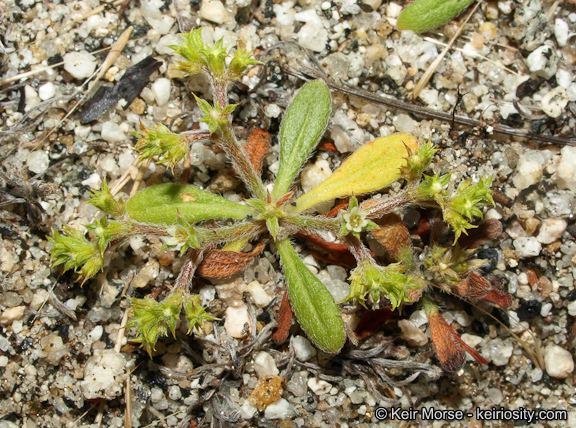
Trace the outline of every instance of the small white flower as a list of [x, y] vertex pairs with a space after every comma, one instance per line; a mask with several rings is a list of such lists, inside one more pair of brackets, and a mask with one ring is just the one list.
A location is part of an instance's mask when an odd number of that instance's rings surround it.
[[359, 210], [358, 207], [354, 207], [347, 213], [343, 215], [343, 217], [346, 223], [346, 227], [350, 232], [360, 233], [368, 224], [368, 220], [366, 220], [367, 212]]

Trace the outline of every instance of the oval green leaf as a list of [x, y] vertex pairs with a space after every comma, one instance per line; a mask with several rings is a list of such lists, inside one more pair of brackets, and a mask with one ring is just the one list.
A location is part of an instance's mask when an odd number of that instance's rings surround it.
[[326, 129], [331, 110], [331, 95], [327, 86], [323, 81], [317, 80], [309, 82], [303, 86], [288, 108], [283, 119], [280, 132], [280, 145], [281, 149], [279, 170], [272, 195], [274, 201], [285, 195], [289, 190], [296, 175], [316, 145]]
[[411, 30], [417, 33], [422, 33], [441, 26], [445, 24], [465, 10], [465, 9], [476, 0], [417, 0], [412, 3], [402, 10], [397, 22], [397, 28], [400, 30]]
[[332, 295], [314, 274], [309, 270], [298, 256], [288, 240], [283, 240], [276, 243], [282, 262], [287, 282], [287, 288], [293, 310], [300, 325], [312, 341], [322, 350], [329, 353], [338, 353], [344, 344], [346, 339], [343, 321], [338, 307]]
[[292, 212], [299, 213], [321, 202], [347, 196], [364, 194], [381, 189], [390, 185], [400, 177], [400, 168], [405, 165], [409, 150], [414, 151], [418, 149], [418, 142], [416, 138], [407, 134], [394, 134], [389, 136], [377, 139], [361, 147], [348, 158], [334, 173], [318, 186], [296, 200], [295, 204], [287, 208]]
[[179, 212], [190, 223], [211, 219], [222, 218], [241, 219], [255, 212], [252, 207], [239, 204], [208, 192], [189, 185], [172, 184], [168, 183], [149, 187], [139, 192], [126, 203], [127, 214], [134, 220], [141, 222], [159, 224], [175, 224]]

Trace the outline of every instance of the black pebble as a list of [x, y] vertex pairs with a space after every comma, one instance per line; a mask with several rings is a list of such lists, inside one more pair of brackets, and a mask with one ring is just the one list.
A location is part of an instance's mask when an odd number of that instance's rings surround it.
[[537, 300], [530, 300], [522, 303], [516, 312], [520, 321], [527, 321], [539, 315], [542, 307], [542, 303]]

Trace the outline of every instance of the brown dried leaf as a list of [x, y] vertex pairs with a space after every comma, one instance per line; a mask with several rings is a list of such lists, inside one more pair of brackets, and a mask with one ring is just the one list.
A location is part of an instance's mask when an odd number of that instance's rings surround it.
[[292, 324], [293, 317], [292, 310], [289, 299], [288, 293], [284, 291], [284, 293], [280, 306], [279, 312], [276, 320], [278, 324], [272, 336], [275, 343], [280, 344], [286, 341], [289, 333], [289, 330]]
[[393, 258], [397, 259], [399, 251], [402, 247], [410, 246], [410, 234], [408, 230], [401, 220], [400, 216], [394, 213], [391, 213], [373, 221], [380, 226], [380, 229], [369, 232], [388, 252]]
[[262, 242], [256, 246], [252, 252], [248, 253], [242, 253], [234, 251], [218, 250], [212, 250], [208, 251], [204, 254], [204, 258], [196, 272], [201, 276], [212, 278], [224, 278], [230, 276], [243, 270], [256, 256], [260, 254], [265, 247], [266, 243]]
[[261, 129], [255, 129], [249, 137], [246, 145], [245, 150], [249, 158], [252, 165], [257, 172], [261, 171], [262, 164], [264, 155], [267, 153], [270, 146], [270, 142], [271, 138], [269, 133]]
[[443, 368], [448, 371], [453, 372], [457, 371], [464, 365], [466, 358], [466, 351], [480, 364], [487, 364], [488, 362], [475, 350], [465, 343], [446, 321], [438, 311], [428, 315], [431, 331], [431, 337], [434, 348]]

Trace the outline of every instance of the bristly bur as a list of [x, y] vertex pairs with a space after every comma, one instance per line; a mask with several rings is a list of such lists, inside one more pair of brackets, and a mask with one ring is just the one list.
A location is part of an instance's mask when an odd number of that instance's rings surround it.
[[[437, 150], [430, 143], [420, 144], [412, 135], [396, 134], [378, 139], [359, 148], [325, 181], [307, 193], [301, 194], [293, 182], [323, 135], [329, 121], [332, 106], [330, 90], [323, 81], [308, 82], [301, 88], [284, 115], [279, 136], [280, 160], [277, 176], [271, 188], [264, 185], [259, 171], [268, 142], [260, 136], [245, 147], [238, 141], [232, 127], [233, 104], [229, 104], [227, 92], [229, 84], [257, 62], [244, 52], [238, 50], [226, 66], [226, 51], [221, 40], [212, 47], [205, 45], [198, 29], [184, 36], [184, 44], [172, 47], [182, 58], [178, 66], [188, 74], [205, 73], [211, 82], [214, 98], [212, 103], [196, 97], [209, 131], [195, 130], [177, 134], [160, 124], [152, 128], [142, 126], [135, 149], [139, 152], [141, 162], [149, 159], [167, 164], [171, 168], [185, 160], [193, 143], [219, 144], [251, 196], [241, 202], [234, 202], [191, 185], [179, 184], [161, 184], [144, 189], [125, 202], [114, 198], [106, 184], [88, 201], [105, 213], [104, 217], [87, 226], [89, 237], [68, 227], [52, 235], [52, 264], [74, 270], [86, 279], [93, 276], [104, 267], [105, 254], [135, 236], [162, 237], [165, 249], [179, 252], [185, 260], [171, 292], [160, 302], [150, 298], [133, 299], [131, 326], [136, 329], [137, 340], [151, 354], [159, 338], [176, 333], [179, 323], [183, 321], [189, 335], [206, 320], [215, 320], [201, 305], [199, 296], [191, 293], [194, 275], [219, 278], [239, 273], [272, 241], [280, 257], [291, 307], [302, 329], [319, 348], [329, 353], [338, 353], [346, 343], [347, 331], [338, 303], [327, 289], [302, 261], [291, 241], [295, 237], [304, 237], [350, 270], [351, 289], [345, 302], [371, 308], [386, 307], [398, 311], [422, 298], [432, 326], [432, 340], [444, 367], [453, 371], [464, 363], [463, 352], [470, 352], [480, 363], [484, 361], [460, 340], [439, 314], [434, 302], [436, 287], [474, 301], [485, 300], [505, 306], [510, 304], [505, 294], [480, 276], [478, 269], [482, 263], [474, 260], [470, 247], [458, 243], [474, 228], [473, 219], [482, 216], [481, 207], [492, 204], [489, 179], [463, 182], [453, 193], [449, 191], [450, 175], [425, 175]], [[410, 233], [396, 212], [407, 206], [434, 208], [439, 214], [437, 225], [444, 221], [453, 231], [444, 235], [431, 234], [428, 246], [416, 258], [410, 239]], [[317, 204], [345, 197], [345, 202], [326, 216], [315, 215], [313, 209]], [[387, 257], [376, 257], [365, 244], [368, 237], [383, 244]], [[372, 195], [399, 180], [404, 184], [396, 193]], [[241, 250], [248, 241], [255, 244], [252, 252], [242, 254]], [[328, 232], [340, 241], [329, 243], [321, 239]], [[288, 327], [284, 325], [276, 338], [284, 338]], [[284, 304], [282, 317], [286, 318], [289, 307]], [[477, 237], [469, 242], [481, 243], [483, 239]], [[263, 151], [254, 141], [262, 141]]]

